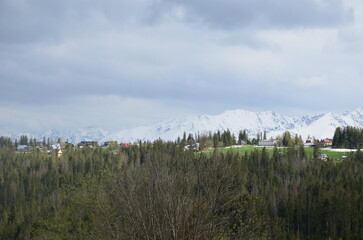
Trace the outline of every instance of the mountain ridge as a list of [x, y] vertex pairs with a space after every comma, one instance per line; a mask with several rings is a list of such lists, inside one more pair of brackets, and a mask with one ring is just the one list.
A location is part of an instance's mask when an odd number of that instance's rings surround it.
[[[102, 142], [115, 140], [119, 142], [152, 141], [158, 139], [169, 140], [173, 141], [182, 136], [184, 132], [194, 134], [204, 134], [210, 132], [223, 131], [228, 129], [237, 136], [240, 130], [245, 130], [251, 136], [255, 136], [259, 133], [266, 131], [268, 137], [275, 137], [282, 134], [285, 131], [289, 131], [294, 134], [298, 134], [305, 138], [308, 136], [314, 136], [317, 138], [332, 138], [336, 127], [352, 126], [363, 128], [363, 108], [360, 107], [352, 111], [347, 111], [341, 114], [333, 113], [332, 112], [307, 115], [300, 117], [288, 117], [272, 111], [255, 112], [242, 109], [227, 110], [217, 115], [198, 115], [167, 119], [158, 123], [154, 124], [126, 129], [118, 131], [110, 132], [100, 127], [95, 126], [72, 130], [59, 131], [54, 129], [51, 129], [41, 134], [25, 134], [40, 140], [44, 137], [49, 138], [55, 141], [60, 138], [64, 141], [68, 141], [72, 143], [77, 143], [81, 141], [95, 141]], [[9, 134], [8, 136], [14, 139], [24, 134]]]

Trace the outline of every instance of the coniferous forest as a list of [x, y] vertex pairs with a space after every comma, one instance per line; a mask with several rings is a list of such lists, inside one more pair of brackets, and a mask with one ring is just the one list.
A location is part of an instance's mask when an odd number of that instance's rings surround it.
[[348, 127], [339, 128], [341, 127], [336, 128], [334, 135], [333, 142], [333, 147], [338, 148], [362, 148], [363, 146], [363, 129], [355, 127], [347, 126]]
[[61, 157], [35, 151], [28, 153], [17, 153], [5, 140], [0, 150], [0, 239], [348, 239], [363, 239], [363, 153], [359, 151], [352, 153], [346, 160], [338, 162], [308, 159], [294, 146], [281, 149], [275, 148], [271, 155], [264, 147], [242, 155], [237, 152], [222, 153], [217, 150], [209, 154], [186, 151], [177, 143], [158, 141], [151, 143], [142, 143], [115, 151], [105, 148], [66, 148]]

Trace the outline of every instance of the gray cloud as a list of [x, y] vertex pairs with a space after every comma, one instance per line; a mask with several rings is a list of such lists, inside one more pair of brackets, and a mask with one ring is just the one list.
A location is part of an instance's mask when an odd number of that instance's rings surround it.
[[41, 42], [58, 42], [62, 41], [69, 35], [82, 35], [91, 33], [95, 31], [101, 32], [113, 28], [121, 29], [131, 24], [142, 22], [143, 16], [146, 12], [149, 5], [147, 1], [108, 0], [107, 3], [96, 0], [83, 1], [83, 0], [76, 1], [68, 0], [61, 1], [53, 0], [36, 0], [32, 1], [14, 0], [2, 0], [0, 3], [0, 41], [5, 43], [18, 44]]
[[208, 26], [222, 29], [241, 28], [239, 27], [250, 28], [269, 28], [273, 27], [280, 28], [309, 27], [333, 27], [353, 20], [353, 10], [346, 8], [341, 0], [309, 0], [299, 1], [281, 0], [277, 1], [255, 0], [234, 0], [230, 1], [218, 0], [163, 0], [154, 6], [154, 17], [159, 18], [168, 17], [174, 18], [188, 22], [198, 22]]
[[66, 0], [62, 1], [52, 0], [36, 0], [32, 1], [12, 0], [1, 0], [0, 5], [0, 41], [8, 43], [21, 43], [45, 41], [62, 41], [67, 34], [83, 34], [95, 31], [104, 31], [105, 28], [124, 29], [134, 24], [149, 24], [152, 19], [162, 22], [172, 19], [196, 24], [200, 23], [221, 29], [242, 28], [252, 29], [257, 28], [269, 28], [273, 27], [282, 28], [305, 27], [332, 27], [352, 21], [354, 17], [354, 11], [344, 6], [342, 0], [307, 0], [301, 1], [279, 0], [270, 1], [262, 0], [234, 0], [230, 1], [216, 0], [163, 0], [159, 1], [153, 0], [149, 1], [143, 0], [134, 1], [120, 0], [112, 0], [105, 2], [95, 0], [83, 1], [76, 1]]
[[[29, 129], [49, 128], [55, 122], [58, 127], [76, 127], [80, 125], [102, 125], [117, 127], [120, 123], [125, 126], [137, 125], [183, 113], [217, 113], [226, 109], [239, 108], [286, 111], [296, 108], [308, 110], [324, 110], [334, 107], [345, 110], [355, 108], [361, 99], [362, 73], [360, 66], [362, 55], [346, 48], [351, 42], [358, 46], [362, 34], [353, 18], [353, 13], [359, 17], [363, 15], [356, 6], [353, 10], [342, 1], [307, 0], [294, 2], [285, 0], [265, 1], [183, 1], [113, 0], [106, 3], [94, 0], [84, 1], [24, 0], [2, 0], [0, 6], [0, 128], [25, 126]], [[337, 102], [334, 106], [321, 104], [318, 98], [328, 99], [333, 96]], [[339, 91], [349, 91], [349, 97], [343, 97]], [[25, 124], [21, 124], [27, 116], [32, 120]], [[115, 102], [113, 107], [103, 107], [110, 102]]]

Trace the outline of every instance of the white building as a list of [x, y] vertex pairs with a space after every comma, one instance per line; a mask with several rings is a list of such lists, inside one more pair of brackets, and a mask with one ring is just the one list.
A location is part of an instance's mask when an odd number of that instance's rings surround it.
[[276, 145], [277, 143], [275, 139], [270, 139], [272, 140], [260, 140], [258, 144], [258, 146], [271, 147], [277, 146]]

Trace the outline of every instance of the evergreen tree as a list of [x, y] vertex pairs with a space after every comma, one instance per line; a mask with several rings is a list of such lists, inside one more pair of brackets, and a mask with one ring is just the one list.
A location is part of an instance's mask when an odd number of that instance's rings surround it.
[[240, 129], [238, 136], [238, 144], [241, 144], [243, 140], [242, 141], [243, 135], [243, 134], [241, 130]]
[[0, 139], [0, 148], [11, 148], [12, 146], [12, 142], [10, 138], [8, 137], [1, 136]]
[[187, 144], [186, 133], [185, 131], [183, 134], [183, 137], [180, 144], [181, 147], [184, 148], [184, 146], [188, 145]]
[[282, 146], [287, 147], [291, 145], [292, 143], [292, 141], [291, 136], [289, 131], [285, 131], [283, 134], [282, 141]]
[[26, 135], [22, 135], [20, 136], [19, 145], [28, 145], [29, 144], [28, 141], [28, 136]]
[[314, 159], [318, 159], [321, 154], [321, 149], [319, 144], [316, 144], [314, 147], [313, 151], [313, 155]]
[[333, 147], [338, 148], [362, 148], [363, 146], [363, 129], [347, 126], [348, 127], [340, 128], [341, 127], [336, 128], [333, 139]]
[[188, 136], [187, 140], [187, 144], [190, 145], [194, 144], [195, 142], [193, 135], [193, 134], [190, 133]]

